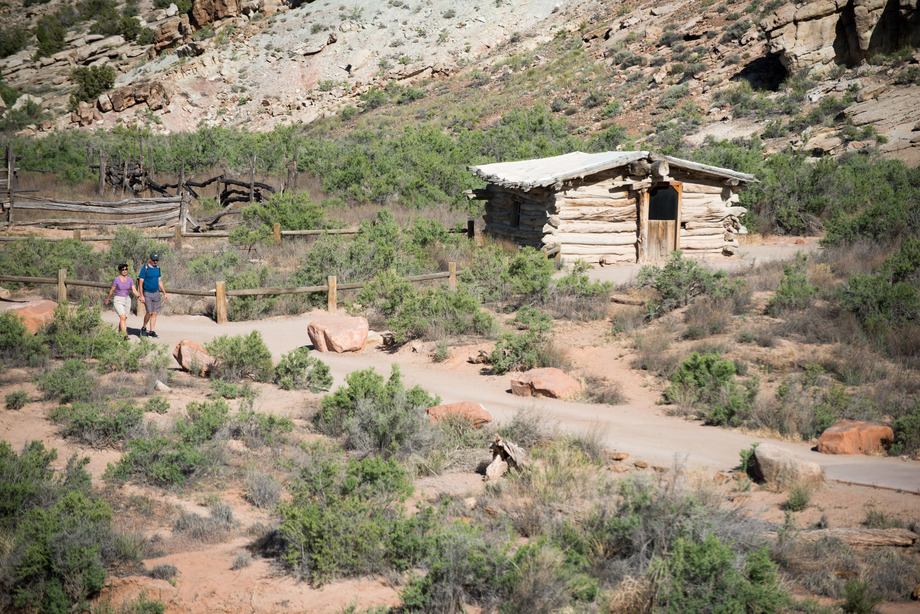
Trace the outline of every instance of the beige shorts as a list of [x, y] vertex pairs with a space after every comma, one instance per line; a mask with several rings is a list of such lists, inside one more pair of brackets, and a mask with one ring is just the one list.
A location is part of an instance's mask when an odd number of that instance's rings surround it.
[[116, 313], [120, 316], [126, 315], [130, 312], [131, 302], [130, 296], [126, 297], [116, 296], [113, 299], [113, 306]]

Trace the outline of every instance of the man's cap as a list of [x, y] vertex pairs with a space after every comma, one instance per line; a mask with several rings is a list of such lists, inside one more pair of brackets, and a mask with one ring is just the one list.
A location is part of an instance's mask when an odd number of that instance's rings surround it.
[[152, 252], [150, 255], [150, 259], [155, 261], [159, 260], [159, 256], [157, 252]]

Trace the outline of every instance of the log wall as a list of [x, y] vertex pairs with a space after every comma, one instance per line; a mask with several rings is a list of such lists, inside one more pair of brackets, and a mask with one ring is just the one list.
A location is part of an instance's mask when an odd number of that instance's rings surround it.
[[[568, 182], [558, 189], [540, 188], [526, 192], [490, 185], [487, 190], [485, 222], [486, 232], [537, 248], [559, 247], [559, 255], [564, 258], [608, 263], [637, 262], [639, 255], [639, 220], [643, 194], [652, 184], [648, 179], [627, 176], [626, 169], [614, 169], [580, 180]], [[738, 244], [736, 234], [743, 231], [738, 218], [747, 210], [737, 205], [738, 194], [721, 180], [672, 169], [667, 181], [682, 182], [680, 217], [679, 246], [689, 257], [732, 253]]]

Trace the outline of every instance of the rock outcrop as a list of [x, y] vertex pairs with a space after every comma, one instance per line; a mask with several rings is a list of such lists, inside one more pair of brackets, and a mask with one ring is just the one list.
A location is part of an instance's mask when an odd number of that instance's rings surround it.
[[779, 55], [781, 61], [790, 73], [802, 70], [820, 70], [835, 63], [853, 66], [873, 53], [891, 51], [907, 46], [916, 46], [920, 41], [920, 12], [917, 0], [820, 0], [801, 4], [786, 4], [760, 22], [760, 26], [766, 34], [770, 52]]
[[818, 452], [830, 454], [858, 454], [879, 453], [889, 448], [894, 441], [894, 434], [891, 427], [875, 424], [869, 422], [852, 420], [840, 420], [824, 431], [819, 437], [817, 448]]
[[580, 382], [557, 368], [539, 368], [516, 374], [512, 377], [511, 384], [512, 393], [518, 396], [528, 397], [535, 396], [546, 396], [554, 398], [564, 398], [573, 396], [580, 391]]
[[153, 41], [154, 49], [158, 52], [182, 40], [186, 36], [192, 33], [194, 29], [190, 23], [188, 15], [183, 15], [169, 18], [155, 28]]
[[367, 340], [369, 329], [367, 320], [362, 317], [332, 316], [324, 316], [310, 322], [307, 329], [310, 340], [317, 351], [341, 353], [348, 352], [358, 352], [364, 349]]
[[824, 474], [822, 468], [816, 463], [799, 458], [792, 453], [774, 444], [763, 443], [758, 445], [754, 450], [754, 474], [768, 484], [779, 486], [789, 486], [793, 484], [803, 484], [811, 486], [818, 486], [824, 484]]
[[218, 20], [239, 15], [241, 11], [240, 2], [237, 0], [195, 0], [190, 13], [192, 21], [197, 27], [201, 27]]

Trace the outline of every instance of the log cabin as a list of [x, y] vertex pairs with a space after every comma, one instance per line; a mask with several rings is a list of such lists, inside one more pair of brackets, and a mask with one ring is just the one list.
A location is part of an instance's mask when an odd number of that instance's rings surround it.
[[497, 163], [467, 167], [470, 171], [487, 182], [486, 188], [468, 192], [470, 199], [485, 200], [484, 229], [487, 234], [508, 239], [522, 246], [530, 246], [567, 261], [578, 260], [602, 264], [659, 262], [679, 248], [687, 257], [734, 254], [738, 246], [738, 235], [747, 233], [739, 218], [747, 209], [738, 205], [739, 192], [757, 179], [752, 175], [646, 151], [615, 151], [592, 154], [577, 152], [541, 159]]

